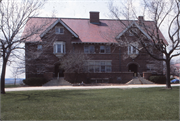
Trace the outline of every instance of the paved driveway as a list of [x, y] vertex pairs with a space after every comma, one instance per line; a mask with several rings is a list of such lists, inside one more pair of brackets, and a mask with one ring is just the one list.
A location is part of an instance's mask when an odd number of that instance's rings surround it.
[[[11, 91], [24, 91], [39, 90], [74, 90], [78, 89], [76, 90], [83, 89], [102, 89], [117, 88], [121, 89], [126, 88], [144, 88], [159, 87], [166, 87], [166, 86], [164, 83], [163, 85], [159, 84], [148, 84], [144, 85], [126, 85], [110, 86], [51, 86], [41, 87], [43, 86], [39, 87], [23, 87], [9, 88], [5, 88], [5, 89], [6, 92]], [[173, 84], [170, 86], [180, 86], [180, 84]]]

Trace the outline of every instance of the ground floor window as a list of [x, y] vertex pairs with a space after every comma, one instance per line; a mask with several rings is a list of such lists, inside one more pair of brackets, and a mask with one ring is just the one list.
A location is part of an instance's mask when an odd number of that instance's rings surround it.
[[88, 61], [88, 72], [94, 73], [103, 72], [112, 72], [112, 67], [111, 60], [92, 60]]

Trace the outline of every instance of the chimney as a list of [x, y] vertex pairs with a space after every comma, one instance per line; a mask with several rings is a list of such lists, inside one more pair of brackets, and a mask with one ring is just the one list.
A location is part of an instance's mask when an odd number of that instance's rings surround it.
[[90, 23], [96, 24], [100, 24], [99, 17], [99, 12], [90, 12]]
[[139, 16], [138, 19], [139, 25], [142, 26], [143, 26], [144, 22], [144, 17], [143, 16]]

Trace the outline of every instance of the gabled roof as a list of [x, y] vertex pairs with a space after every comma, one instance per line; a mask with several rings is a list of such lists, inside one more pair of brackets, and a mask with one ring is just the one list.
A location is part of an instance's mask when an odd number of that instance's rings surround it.
[[78, 38], [78, 35], [70, 28], [59, 18], [60, 19], [58, 19], [45, 30], [40, 36], [41, 37], [42, 37], [50, 30], [54, 27], [55, 27], [57, 23], [61, 23], [69, 32], [77, 38]]
[[118, 39], [126, 32], [133, 26], [135, 26], [149, 39], [151, 39], [149, 35], [138, 25], [134, 20], [130, 25], [117, 36], [116, 39]]
[[[42, 41], [41, 38], [42, 37], [51, 29], [58, 23], [60, 23], [75, 37], [79, 39], [74, 39], [73, 38], [72, 43], [117, 43], [116, 38], [119, 38], [124, 33], [132, 26], [134, 25], [145, 35], [149, 38], [149, 37], [146, 33], [137, 23], [139, 21], [131, 21], [132, 23], [127, 27], [129, 28], [126, 27], [121, 23], [117, 20], [107, 19], [100, 19], [100, 24], [97, 25], [90, 23], [89, 19], [85, 19], [67, 18], [49, 18], [37, 17], [33, 17], [35, 18], [30, 18], [27, 23], [23, 33], [22, 36], [27, 34], [25, 33], [35, 26], [38, 26], [42, 28], [38, 31], [38, 33], [30, 37], [27, 41], [28, 42], [35, 42], [39, 41], [40, 42]], [[154, 23], [151, 21], [145, 21], [144, 23], [150, 25]], [[130, 23], [126, 20], [124, 20], [123, 23], [125, 23], [127, 25]], [[161, 38], [165, 40], [163, 35], [160, 33]]]

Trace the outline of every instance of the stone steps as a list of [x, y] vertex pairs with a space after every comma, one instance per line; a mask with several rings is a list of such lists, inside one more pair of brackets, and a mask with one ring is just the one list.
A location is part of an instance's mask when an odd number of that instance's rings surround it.
[[43, 85], [44, 86], [72, 86], [72, 84], [65, 80], [64, 81], [64, 77], [60, 77], [59, 79], [54, 79], [50, 81]]
[[133, 79], [126, 83], [127, 84], [154, 84], [154, 83], [148, 80], [143, 78], [144, 77], [137, 77]]

